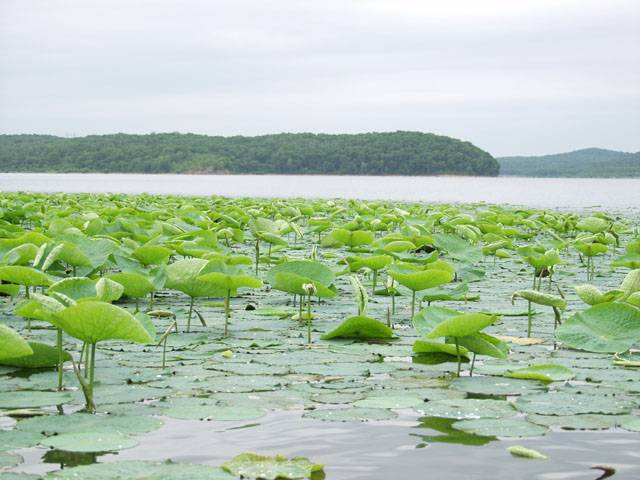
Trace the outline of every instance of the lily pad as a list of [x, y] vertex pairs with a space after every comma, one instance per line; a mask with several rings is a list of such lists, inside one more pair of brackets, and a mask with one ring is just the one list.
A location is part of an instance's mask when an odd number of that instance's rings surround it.
[[138, 444], [137, 440], [124, 434], [116, 433], [92, 432], [88, 433], [66, 433], [46, 438], [41, 440], [40, 444], [59, 450], [73, 452], [103, 452], [114, 451], [131, 448]]
[[0, 408], [12, 409], [21, 408], [33, 408], [60, 405], [70, 402], [73, 398], [69, 393], [64, 392], [31, 391], [25, 390], [24, 391], [4, 392], [0, 392]]
[[499, 419], [483, 418], [484, 419], [463, 420], [453, 423], [453, 428], [469, 433], [485, 436], [508, 437], [528, 437], [544, 435], [547, 430], [544, 426], [537, 425], [520, 419], [507, 419], [503, 418]]
[[136, 415], [93, 415], [85, 413], [75, 413], [68, 415], [54, 415], [28, 418], [19, 422], [17, 428], [22, 431], [42, 433], [46, 435], [89, 432], [99, 432], [128, 434], [149, 432], [160, 428], [163, 422], [159, 419], [150, 416]]
[[375, 395], [369, 396], [361, 400], [354, 402], [353, 405], [360, 408], [377, 408], [400, 409], [404, 409], [418, 406], [424, 404], [424, 400], [420, 397], [408, 394], [406, 395], [395, 395], [391, 394], [382, 396]]
[[615, 396], [583, 394], [578, 394], [559, 392], [550, 392], [546, 394], [534, 394], [521, 397], [516, 400], [515, 405], [521, 412], [529, 414], [554, 415], [598, 414], [618, 414], [629, 413], [636, 404], [630, 400]]
[[545, 389], [545, 385], [539, 381], [515, 379], [508, 379], [500, 377], [486, 376], [476, 376], [472, 377], [463, 377], [457, 378], [451, 382], [450, 388], [475, 394], [488, 395], [520, 395], [527, 394]]
[[517, 411], [513, 407], [511, 403], [502, 400], [482, 399], [446, 399], [428, 402], [419, 410], [423, 415], [447, 418], [466, 419], [494, 418], [499, 419], [516, 415]]
[[303, 479], [310, 479], [314, 473], [323, 471], [323, 465], [311, 463], [307, 458], [301, 457], [296, 457], [289, 459], [281, 455], [277, 455], [273, 457], [269, 456], [260, 455], [253, 453], [243, 453], [222, 464], [223, 469], [238, 477], [250, 479], [262, 479], [267, 480], [284, 479], [288, 480]]
[[327, 340], [337, 338], [375, 339], [387, 339], [393, 337], [393, 330], [378, 320], [361, 315], [348, 318], [334, 330], [323, 335], [320, 339]]
[[121, 462], [98, 463], [90, 465], [79, 466], [49, 473], [45, 479], [70, 480], [84, 479], [99, 480], [120, 480], [124, 479], [131, 480], [167, 479], [176, 480], [233, 480], [237, 478], [218, 467], [194, 464], [167, 462], [125, 461]]
[[397, 414], [389, 409], [375, 408], [343, 408], [339, 409], [319, 409], [306, 412], [302, 417], [325, 421], [352, 422], [358, 421], [362, 422], [391, 420], [396, 418]]

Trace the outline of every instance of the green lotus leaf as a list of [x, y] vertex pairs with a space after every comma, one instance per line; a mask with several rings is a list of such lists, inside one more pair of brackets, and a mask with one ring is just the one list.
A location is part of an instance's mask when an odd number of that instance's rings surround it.
[[507, 448], [508, 452], [515, 457], [530, 458], [536, 460], [546, 460], [547, 456], [537, 451], [530, 448], [523, 447], [522, 445], [514, 445]]
[[628, 272], [620, 286], [620, 290], [624, 291], [623, 300], [633, 294], [640, 291], [640, 269], [636, 269]]
[[28, 243], [16, 247], [10, 250], [4, 255], [3, 260], [6, 263], [13, 265], [26, 265], [32, 261], [36, 256], [38, 252], [38, 247], [34, 244]]
[[345, 320], [336, 328], [330, 332], [322, 335], [321, 339], [326, 340], [337, 338], [376, 339], [386, 339], [393, 338], [393, 331], [390, 327], [375, 319], [365, 316], [353, 316]]
[[422, 336], [426, 336], [440, 323], [445, 320], [452, 318], [461, 314], [462, 313], [449, 308], [434, 306], [430, 306], [417, 313], [412, 319], [413, 326], [418, 334]]
[[397, 415], [393, 410], [377, 408], [343, 408], [321, 409], [312, 410], [305, 413], [302, 417], [325, 421], [344, 422], [353, 422], [382, 421], [395, 419]]
[[135, 249], [132, 254], [134, 258], [135, 258], [145, 265], [159, 265], [168, 263], [170, 256], [174, 253], [171, 249], [158, 245], [144, 245]]
[[562, 365], [550, 364], [538, 364], [536, 365], [531, 365], [527, 367], [518, 369], [510, 370], [504, 375], [505, 377], [521, 379], [538, 380], [547, 383], [555, 381], [564, 381], [573, 379], [576, 375], [572, 370]]
[[67, 308], [57, 315], [57, 325], [71, 336], [89, 343], [95, 343], [99, 341], [114, 339], [127, 340], [139, 343], [149, 343], [154, 340], [141, 323], [125, 310], [112, 304], [96, 301], [87, 301]]
[[294, 294], [303, 296], [307, 295], [307, 291], [302, 287], [306, 284], [312, 284], [315, 289], [313, 296], [324, 297], [332, 297], [336, 296], [336, 291], [319, 282], [307, 277], [302, 276], [291, 272], [277, 272], [272, 286], [275, 289]]
[[562, 297], [537, 291], [538, 290], [518, 290], [512, 294], [512, 301], [517, 298], [522, 298], [536, 304], [554, 307], [562, 310], [566, 309], [567, 303]]
[[115, 281], [103, 277], [98, 280], [95, 285], [96, 295], [96, 299], [99, 301], [110, 303], [119, 299], [124, 294], [125, 288], [123, 285]]
[[48, 473], [45, 479], [66, 480], [88, 479], [93, 480], [142, 480], [159, 479], [182, 480], [236, 480], [237, 478], [218, 467], [196, 464], [165, 462], [135, 461], [122, 461], [118, 462], [98, 463], [78, 466]]
[[359, 270], [365, 268], [369, 269], [373, 271], [381, 270], [388, 265], [393, 261], [393, 257], [386, 255], [374, 255], [376, 256], [360, 257], [347, 257], [346, 260], [348, 264], [351, 271], [354, 272]]
[[547, 430], [544, 426], [537, 425], [520, 419], [504, 418], [499, 419], [485, 418], [480, 419], [462, 420], [454, 423], [451, 427], [468, 433], [485, 436], [508, 437], [527, 437], [540, 436], [545, 434]]
[[307, 458], [301, 457], [296, 457], [289, 459], [281, 455], [277, 455], [273, 457], [260, 455], [253, 453], [243, 453], [236, 456], [222, 465], [223, 469], [238, 477], [250, 479], [262, 479], [266, 480], [285, 479], [291, 480], [298, 479], [311, 479], [314, 473], [323, 471], [323, 465], [311, 463]]
[[579, 252], [588, 257], [592, 257], [597, 255], [602, 254], [608, 251], [608, 246], [600, 243], [592, 242], [576, 242], [575, 247]]
[[481, 250], [464, 239], [454, 234], [442, 233], [438, 233], [433, 235], [434, 244], [439, 251], [443, 252], [447, 252], [450, 257], [459, 260], [475, 263], [481, 259], [482, 255]]
[[[496, 358], [506, 358], [509, 351], [509, 347], [507, 343], [497, 338], [482, 332], [479, 332], [475, 334], [463, 337], [457, 338], [459, 345], [464, 347], [469, 351], [481, 355], [490, 356]], [[447, 342], [451, 343], [452, 339], [447, 339]]]
[[585, 231], [596, 234], [607, 230], [609, 223], [605, 220], [601, 218], [592, 216], [581, 219], [576, 225], [577, 230]]
[[95, 298], [97, 294], [96, 289], [96, 283], [94, 280], [84, 277], [69, 277], [61, 280], [53, 284], [47, 289], [47, 293], [50, 294], [54, 292], [63, 294], [64, 295], [75, 300], [79, 300], [85, 298]]
[[[13, 453], [5, 452], [0, 452], [0, 469], [4, 470], [4, 468], [12, 467], [18, 465], [24, 461], [23, 457], [19, 455]], [[0, 479], [4, 479], [4, 474], [0, 472]]]
[[210, 262], [203, 259], [196, 258], [180, 260], [167, 266], [166, 269], [167, 278], [166, 283], [166, 288], [178, 290], [192, 297], [223, 297], [227, 293], [221, 288], [213, 284], [199, 280], [198, 277], [203, 275], [219, 268], [219, 262]]
[[571, 348], [593, 352], [624, 352], [640, 340], [640, 310], [630, 305], [609, 302], [596, 305], [582, 312], [577, 313], [565, 321], [556, 331], [556, 337], [565, 345]]
[[423, 301], [427, 302], [442, 301], [476, 301], [479, 299], [479, 295], [475, 294], [469, 294], [469, 288], [467, 283], [463, 282], [458, 284], [454, 288], [436, 287], [425, 290], [421, 292]]
[[263, 284], [261, 280], [252, 276], [237, 274], [227, 274], [219, 272], [212, 272], [199, 277], [197, 278], [201, 281], [211, 283], [216, 285], [226, 290], [235, 291], [240, 288], [261, 288]]
[[29, 343], [25, 340], [15, 331], [6, 325], [0, 324], [0, 361], [7, 361], [11, 359], [15, 359], [31, 355], [34, 353]]
[[468, 419], [490, 418], [503, 419], [516, 415], [517, 411], [513, 407], [511, 403], [503, 400], [483, 399], [454, 398], [450, 399], [436, 400], [428, 402], [419, 410], [423, 415], [447, 418]]
[[263, 241], [271, 244], [284, 246], [288, 245], [287, 241], [275, 234], [268, 232], [256, 232], [256, 237]]
[[623, 415], [588, 414], [568, 415], [547, 415], [529, 414], [525, 417], [530, 422], [549, 427], [559, 427], [568, 430], [597, 430], [613, 428], [619, 424]]
[[49, 277], [41, 271], [30, 267], [22, 266], [4, 266], [0, 268], [0, 280], [15, 284], [31, 287], [32, 286], [47, 286], [51, 284]]
[[144, 433], [159, 429], [164, 424], [161, 420], [152, 416], [138, 415], [96, 415], [85, 413], [74, 413], [65, 415], [50, 415], [27, 418], [19, 421], [16, 428], [21, 431], [25, 432], [42, 433], [48, 436], [60, 434], [75, 433], [96, 432], [130, 434]]
[[441, 321], [426, 337], [428, 338], [449, 337], [466, 337], [474, 334], [486, 327], [494, 323], [498, 317], [479, 313], [463, 314]]
[[71, 402], [73, 398], [70, 393], [66, 392], [36, 391], [30, 390], [23, 390], [19, 391], [0, 392], [0, 409], [7, 409], [34, 408], [53, 406]]
[[268, 272], [266, 277], [268, 282], [272, 285], [276, 282], [276, 275], [279, 273], [292, 273], [301, 277], [305, 277], [328, 287], [335, 281], [335, 275], [331, 269], [319, 262], [306, 260], [295, 260], [282, 263], [274, 267]]
[[386, 243], [382, 248], [382, 250], [388, 252], [393, 253], [397, 253], [415, 250], [417, 248], [415, 244], [407, 240], [397, 240]]
[[626, 297], [626, 302], [637, 307], [640, 307], [640, 292], [636, 292]]
[[530, 380], [513, 379], [509, 379], [502, 377], [488, 376], [474, 376], [472, 377], [462, 377], [454, 379], [451, 383], [449, 388], [459, 391], [481, 395], [504, 395], [513, 396], [539, 392], [544, 391], [546, 387], [542, 382]]
[[66, 433], [45, 438], [40, 443], [45, 446], [58, 450], [70, 452], [102, 452], [115, 451], [135, 447], [139, 442], [133, 438], [121, 433], [108, 433], [97, 431], [99, 432], [86, 432]]
[[457, 352], [455, 345], [440, 342], [425, 340], [417, 340], [413, 346], [413, 352], [417, 354], [421, 354], [442, 353], [453, 356], [452, 361], [455, 361], [455, 358], [458, 354], [463, 357], [468, 359], [469, 355], [469, 351], [464, 346], [460, 346]]
[[147, 277], [141, 274], [133, 272], [121, 272], [108, 275], [106, 278], [122, 285], [124, 288], [123, 296], [131, 298], [143, 298], [155, 290], [155, 287]]
[[553, 415], [603, 414], [609, 414], [613, 415], [630, 413], [632, 409], [636, 406], [636, 403], [619, 395], [600, 395], [585, 393], [572, 393], [556, 391], [527, 395], [521, 397], [516, 400], [515, 404], [519, 411], [528, 414]]
[[614, 267], [625, 267], [633, 269], [640, 269], [640, 254], [634, 253], [632, 254], [628, 254], [617, 257], [611, 264]]
[[[57, 299], [46, 295], [38, 294], [31, 294], [31, 298], [22, 302], [16, 307], [15, 313], [26, 318], [46, 321], [55, 325], [57, 325], [57, 314], [67, 307]], [[73, 303], [72, 298], [69, 303]]]
[[623, 296], [624, 292], [620, 290], [612, 290], [605, 293], [602, 293], [598, 288], [591, 285], [580, 285], [574, 287], [575, 292], [581, 300], [589, 305], [594, 305], [613, 301]]
[[19, 295], [20, 291], [20, 287], [19, 285], [11, 284], [0, 284], [0, 294], [2, 294], [7, 295], [11, 297], [15, 297]]
[[426, 270], [412, 269], [405, 267], [399, 267], [393, 266], [388, 269], [388, 274], [402, 285], [413, 291], [419, 291], [439, 286], [448, 283], [453, 280], [454, 276], [450, 271], [431, 269]]
[[389, 394], [381, 395], [373, 395], [365, 397], [364, 399], [358, 400], [353, 403], [354, 407], [361, 408], [375, 408], [398, 409], [406, 409], [418, 406], [424, 404], [424, 399], [418, 395], [407, 393], [408, 394], [396, 395]]
[[[57, 366], [59, 361], [58, 352], [57, 348], [38, 342], [29, 342], [29, 346], [33, 353], [27, 355], [11, 358], [0, 359], [0, 364], [22, 368], [32, 369], [39, 368], [47, 368]], [[63, 361], [67, 361], [71, 360], [71, 355], [67, 352], [63, 350]], [[0, 339], [0, 352], [2, 349], [2, 342]]]
[[88, 465], [78, 466], [48, 473], [45, 479], [67, 480], [76, 479], [107, 480], [118, 480], [122, 479], [133, 480], [168, 479], [175, 480], [233, 480], [237, 478], [218, 467], [214, 467], [198, 464], [178, 463], [170, 461], [164, 462], [138, 461], [120, 461], [118, 462], [99, 463]]

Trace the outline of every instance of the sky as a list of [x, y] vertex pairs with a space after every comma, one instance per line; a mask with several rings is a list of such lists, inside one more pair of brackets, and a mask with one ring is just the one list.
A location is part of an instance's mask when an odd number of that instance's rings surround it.
[[469, 141], [497, 156], [554, 153], [590, 147], [640, 151], [640, 0], [277, 0], [0, 0], [0, 133], [38, 133], [68, 136], [115, 133], [188, 132], [216, 135], [253, 135], [284, 132], [344, 133], [405, 130], [431, 132]]

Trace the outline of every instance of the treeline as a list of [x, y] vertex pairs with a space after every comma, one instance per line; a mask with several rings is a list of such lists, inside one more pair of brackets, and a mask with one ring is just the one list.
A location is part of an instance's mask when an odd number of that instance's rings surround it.
[[594, 178], [619, 177], [640, 177], [640, 152], [632, 153], [593, 148], [589, 148], [566, 153], [541, 156], [523, 156], [499, 158], [501, 175], [544, 177], [590, 177]]
[[172, 133], [137, 135], [120, 134], [67, 138], [44, 135], [0, 135], [0, 172], [97, 172], [285, 174], [428, 175], [473, 175], [494, 176], [499, 173], [499, 164], [491, 155], [468, 142], [434, 134], [414, 132], [394, 132], [390, 133], [342, 134], [280, 134], [249, 137], [239, 136], [227, 137]]

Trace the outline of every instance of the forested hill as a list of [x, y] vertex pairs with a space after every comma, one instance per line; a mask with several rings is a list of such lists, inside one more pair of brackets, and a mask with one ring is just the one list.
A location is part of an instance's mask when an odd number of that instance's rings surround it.
[[640, 177], [640, 152], [632, 153], [593, 148], [589, 148], [566, 153], [542, 156], [519, 156], [497, 158], [501, 166], [501, 175], [509, 175], [543, 177]]
[[0, 171], [9, 172], [125, 172], [158, 173], [319, 174], [416, 175], [473, 175], [494, 176], [499, 173], [499, 164], [491, 155], [468, 142], [427, 133], [409, 132], [345, 134], [280, 134], [251, 137], [236, 136], [226, 137], [174, 133], [139, 135], [121, 134], [67, 138], [44, 135], [0, 135]]

